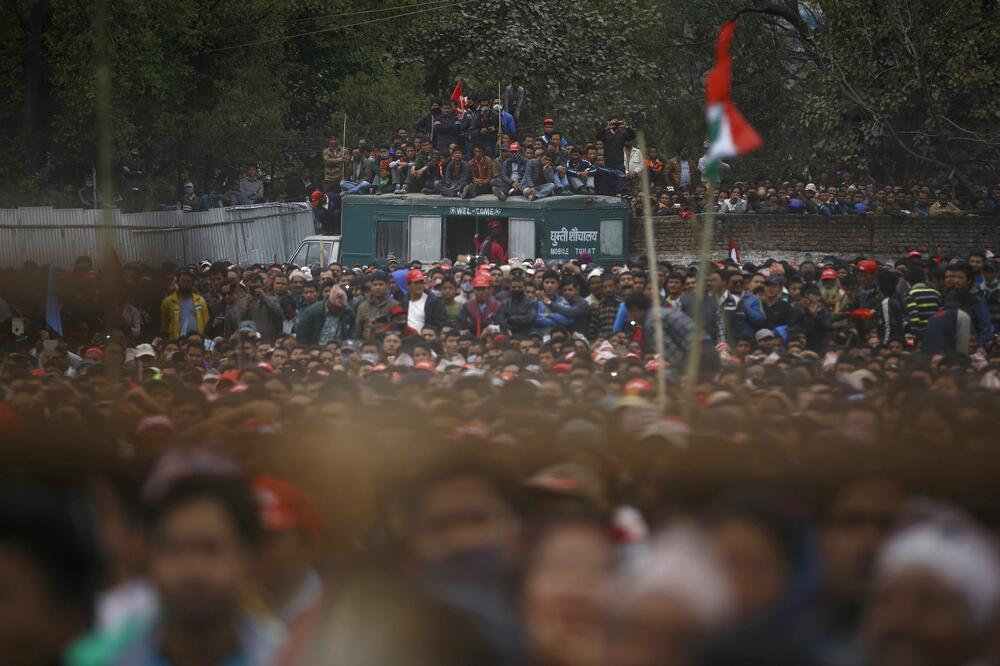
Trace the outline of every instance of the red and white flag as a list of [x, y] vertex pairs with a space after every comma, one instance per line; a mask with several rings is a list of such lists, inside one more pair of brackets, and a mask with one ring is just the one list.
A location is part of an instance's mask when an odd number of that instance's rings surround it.
[[710, 143], [706, 157], [709, 163], [706, 174], [711, 182], [719, 182], [719, 164], [722, 159], [743, 154], [759, 148], [763, 143], [761, 137], [742, 116], [730, 99], [730, 91], [732, 72], [732, 61], [730, 49], [735, 23], [731, 21], [724, 24], [720, 33], [716, 47], [716, 64], [706, 77], [706, 111]]
[[460, 79], [456, 84], [450, 99], [454, 102], [456, 107], [459, 111], [464, 112], [466, 107], [467, 97], [463, 96], [461, 81]]
[[730, 237], [729, 242], [729, 258], [733, 260], [738, 266], [742, 265], [740, 254], [732, 237]]

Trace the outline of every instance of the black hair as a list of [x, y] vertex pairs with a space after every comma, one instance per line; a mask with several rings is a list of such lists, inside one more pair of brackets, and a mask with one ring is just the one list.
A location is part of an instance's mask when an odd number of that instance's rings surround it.
[[224, 510], [239, 538], [248, 546], [256, 545], [260, 540], [262, 532], [257, 501], [247, 481], [242, 477], [234, 475], [212, 474], [194, 474], [180, 479], [169, 486], [160, 498], [148, 507], [147, 526], [152, 530], [158, 528], [173, 511], [184, 505], [197, 501], [209, 501], [215, 503]]
[[644, 293], [638, 292], [632, 292], [625, 300], [625, 306], [627, 310], [637, 309], [648, 311], [652, 306], [651, 300]]
[[543, 280], [553, 279], [558, 281], [560, 278], [559, 273], [552, 269], [546, 269], [542, 276]]
[[55, 491], [26, 480], [13, 480], [8, 478], [0, 481], [0, 544], [19, 552], [40, 575], [53, 599], [64, 606], [82, 613], [88, 620], [91, 616], [101, 576], [100, 550], [95, 538], [96, 531], [92, 515], [81, 498]]

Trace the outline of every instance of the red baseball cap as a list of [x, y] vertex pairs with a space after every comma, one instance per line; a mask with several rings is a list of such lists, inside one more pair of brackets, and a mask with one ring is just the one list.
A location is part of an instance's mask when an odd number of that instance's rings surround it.
[[835, 269], [831, 268], [825, 268], [821, 273], [821, 280], [831, 279], [835, 280], [839, 279], [839, 273]]
[[549, 372], [553, 374], [569, 374], [572, 370], [572, 366], [568, 363], [557, 363], [550, 368]]
[[509, 151], [512, 152], [519, 152], [521, 147], [520, 146], [518, 142], [512, 142], [509, 146]]
[[402, 307], [397, 305], [391, 309], [391, 316], [396, 316], [402, 314], [407, 314], [407, 310]]
[[921, 256], [921, 252], [917, 250], [912, 250], [908, 252], [906, 256], [909, 258], [920, 258]]
[[263, 528], [269, 532], [277, 532], [300, 529], [314, 540], [318, 539], [321, 529], [320, 513], [314, 500], [301, 488], [281, 479], [267, 475], [260, 475], [251, 482], [258, 504]]
[[868, 273], [873, 274], [877, 273], [878, 267], [877, 262], [870, 260], [863, 260], [858, 263], [858, 269], [864, 272]]
[[653, 384], [648, 380], [641, 378], [636, 378], [631, 380], [630, 380], [625, 384], [624, 391], [626, 395], [633, 395], [652, 394], [655, 390]]
[[423, 272], [419, 269], [413, 269], [408, 272], [407, 277], [407, 283], [420, 282], [425, 281], [425, 276]]
[[474, 277], [473, 282], [473, 288], [479, 288], [483, 287], [488, 288], [492, 286], [492, 280], [488, 273], [479, 273]]
[[432, 373], [436, 373], [436, 367], [433, 362], [426, 360], [421, 360], [413, 366], [414, 370], [419, 370], [428, 371]]
[[546, 124], [554, 124], [554, 120], [551, 118], [545, 118], [543, 121], [543, 125]]

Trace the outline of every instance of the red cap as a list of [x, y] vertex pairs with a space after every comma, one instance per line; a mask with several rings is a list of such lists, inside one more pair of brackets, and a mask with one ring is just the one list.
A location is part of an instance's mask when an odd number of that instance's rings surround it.
[[508, 147], [510, 152], [519, 152], [521, 148], [518, 142], [511, 142]]
[[226, 381], [235, 384], [239, 383], [239, 370], [231, 370], [223, 373], [219, 376], [217, 383], [221, 384], [222, 382]]
[[297, 486], [272, 476], [262, 475], [255, 478], [252, 483], [260, 511], [262, 526], [266, 531], [273, 532], [301, 529], [313, 539], [317, 539], [321, 530], [321, 522], [319, 510], [312, 498], [303, 490]]
[[433, 362], [426, 360], [421, 360], [413, 366], [415, 370], [421, 370], [428, 371], [432, 373], [436, 373], [436, 368]]
[[821, 274], [821, 280], [831, 279], [835, 280], [839, 279], [839, 273], [835, 269], [831, 268], [825, 268]]
[[397, 305], [391, 309], [391, 316], [396, 316], [402, 314], [407, 314], [407, 310], [402, 307]]
[[84, 354], [86, 356], [92, 353], [96, 355], [100, 360], [104, 360], [104, 352], [98, 347], [95, 346], [88, 348]]
[[669, 362], [665, 360], [653, 359], [647, 362], [645, 367], [648, 372], [656, 372], [661, 366], [664, 368], [669, 368], [670, 366]]
[[572, 366], [567, 363], [558, 363], [553, 365], [550, 369], [550, 373], [555, 374], [569, 374], [572, 370]]
[[878, 266], [876, 262], [872, 260], [863, 260], [858, 263], [858, 269], [864, 272], [868, 273], [873, 274], [877, 273]]
[[551, 118], [545, 118], [543, 121], [543, 125], [546, 124], [554, 124], [554, 120]]
[[324, 196], [322, 192], [318, 190], [312, 192], [311, 196], [311, 200], [314, 206], [318, 204], [318, 203], [322, 201], [323, 196]]
[[631, 380], [630, 380], [625, 384], [624, 391], [626, 395], [633, 395], [650, 394], [654, 392], [654, 385], [649, 381], [642, 378], [636, 378]]
[[265, 361], [257, 363], [257, 367], [265, 371], [270, 374], [274, 374], [275, 370], [271, 364]]
[[912, 250], [908, 252], [906, 256], [909, 258], [920, 258], [921, 256], [921, 252], [917, 250]]
[[408, 272], [407, 277], [407, 283], [420, 282], [425, 280], [425, 275], [421, 270], [417, 269], [413, 269]]
[[479, 288], [484, 287], [488, 288], [492, 286], [492, 280], [488, 273], [479, 273], [474, 277], [473, 282], [473, 288]]

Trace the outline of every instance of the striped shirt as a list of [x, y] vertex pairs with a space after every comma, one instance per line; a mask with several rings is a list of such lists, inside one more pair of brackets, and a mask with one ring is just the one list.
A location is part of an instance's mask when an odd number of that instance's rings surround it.
[[908, 330], [912, 334], [918, 338], [922, 337], [930, 317], [934, 315], [942, 307], [942, 296], [937, 290], [926, 283], [917, 283], [907, 292], [905, 300]]

